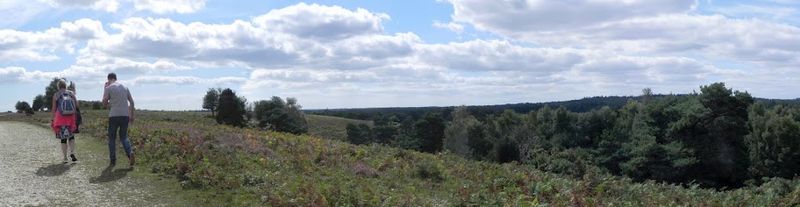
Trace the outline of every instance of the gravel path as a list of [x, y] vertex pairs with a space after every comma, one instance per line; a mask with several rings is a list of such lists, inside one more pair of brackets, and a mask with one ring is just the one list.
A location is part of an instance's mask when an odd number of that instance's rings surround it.
[[127, 159], [120, 153], [117, 167], [109, 167], [105, 143], [80, 136], [76, 138], [76, 154], [79, 161], [75, 163], [62, 164], [62, 156], [60, 150], [60, 143], [53, 137], [52, 132], [42, 127], [20, 122], [0, 122], [0, 206], [197, 206], [190, 204], [186, 191], [182, 191], [175, 180], [166, 179], [128, 167]]

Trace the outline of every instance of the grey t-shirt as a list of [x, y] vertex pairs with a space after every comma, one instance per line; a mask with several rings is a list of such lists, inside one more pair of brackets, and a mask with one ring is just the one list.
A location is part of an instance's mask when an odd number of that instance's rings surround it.
[[114, 82], [104, 89], [104, 99], [108, 97], [110, 110], [109, 111], [109, 117], [129, 117], [129, 102], [128, 104], [129, 91], [126, 87], [119, 83]]

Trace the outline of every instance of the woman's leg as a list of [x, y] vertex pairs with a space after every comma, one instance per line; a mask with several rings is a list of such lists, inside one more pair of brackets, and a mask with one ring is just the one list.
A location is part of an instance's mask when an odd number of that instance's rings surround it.
[[67, 147], [68, 149], [67, 143], [65, 139], [62, 139], [61, 142], [61, 148], [63, 156], [63, 161], [66, 162], [67, 160]]
[[70, 153], [70, 156], [73, 162], [77, 160], [75, 156], [75, 138], [73, 137], [68, 141], [68, 145]]

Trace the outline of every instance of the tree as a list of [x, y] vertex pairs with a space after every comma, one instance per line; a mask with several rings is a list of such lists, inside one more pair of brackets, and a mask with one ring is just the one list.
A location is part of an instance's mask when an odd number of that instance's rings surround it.
[[656, 135], [656, 129], [653, 125], [653, 119], [646, 113], [644, 105], [640, 103], [632, 101], [625, 108], [619, 122], [626, 131], [622, 135], [627, 142], [622, 143], [621, 153], [623, 153], [626, 160], [618, 165], [623, 174], [637, 180], [642, 180], [649, 179], [661, 181], [676, 182], [680, 179], [685, 176], [686, 170], [697, 162], [691, 150], [687, 149], [681, 141], [672, 141], [667, 144], [662, 144], [658, 142]]
[[74, 82], [70, 81], [68, 86], [67, 89], [68, 90], [74, 92], [76, 92], [76, 86]]
[[32, 103], [32, 110], [35, 111], [41, 111], [44, 107], [45, 103], [45, 99], [43, 95], [37, 95], [34, 99]]
[[468, 133], [467, 134], [467, 144], [470, 149], [472, 158], [480, 160], [486, 160], [490, 152], [494, 147], [492, 143], [487, 139], [487, 135], [483, 126], [479, 125], [474, 125], [467, 128]]
[[392, 146], [404, 149], [415, 150], [420, 151], [421, 142], [419, 138], [415, 136], [416, 134], [415, 124], [415, 120], [409, 116], [403, 116], [398, 120], [401, 120], [398, 127], [397, 134], [392, 138], [391, 145]]
[[647, 104], [652, 99], [653, 93], [651, 88], [645, 88], [643, 89], [642, 90], [642, 103]]
[[463, 157], [471, 157], [472, 152], [468, 143], [469, 133], [468, 128], [481, 124], [474, 116], [472, 116], [464, 105], [456, 108], [452, 113], [452, 120], [445, 129], [444, 148]]
[[246, 126], [250, 119], [247, 114], [247, 99], [243, 96], [237, 96], [235, 100], [236, 101], [237, 109], [238, 109], [240, 114], [242, 114], [244, 121], [245, 119], [245, 124]]
[[367, 144], [371, 142], [372, 142], [372, 134], [370, 129], [368, 125], [364, 124], [354, 125], [356, 124], [349, 123], [346, 128], [347, 134], [347, 139], [349, 143], [361, 145], [362, 144]]
[[287, 110], [286, 112], [285, 107], [285, 102], [279, 97], [274, 96], [270, 101], [264, 100], [258, 101], [254, 103], [254, 114], [257, 121], [257, 126], [261, 128], [265, 128], [274, 130], [279, 127], [277, 127], [278, 122], [281, 122], [288, 118]]
[[307, 122], [304, 115], [301, 110], [301, 106], [297, 104], [297, 100], [293, 98], [287, 98], [286, 102], [279, 97], [275, 96], [269, 101], [264, 100], [256, 102], [254, 105], [254, 114], [257, 124], [260, 128], [264, 128], [276, 131], [298, 134], [306, 133], [308, 129]]
[[212, 112], [212, 116], [215, 116], [215, 111], [216, 111], [219, 104], [219, 97], [221, 92], [221, 88], [209, 88], [206, 94], [203, 99], [203, 103], [202, 108], [205, 109], [209, 110]]
[[570, 112], [564, 107], [560, 107], [554, 111], [553, 111], [551, 122], [550, 126], [553, 134], [550, 140], [554, 147], [567, 148], [572, 148], [589, 145], [591, 141], [587, 137], [583, 137], [577, 136], [577, 131], [574, 126], [575, 119], [576, 119], [574, 114]]
[[385, 144], [390, 144], [394, 140], [395, 136], [399, 133], [399, 129], [400, 125], [399, 120], [396, 116], [381, 116], [374, 121], [374, 128], [372, 129], [374, 142]]
[[52, 99], [54, 95], [58, 90], [58, 83], [62, 80], [58, 78], [54, 78], [45, 89], [44, 101], [43, 106], [44, 109], [47, 109], [47, 111], [50, 111], [52, 106]]
[[510, 139], [505, 138], [503, 139], [497, 141], [499, 142], [495, 145], [494, 153], [495, 161], [501, 163], [505, 163], [513, 161], [520, 161], [519, 150], [516, 143]]
[[415, 135], [419, 139], [420, 143], [420, 151], [427, 152], [439, 152], [442, 148], [444, 136], [444, 130], [445, 128], [444, 121], [439, 113], [429, 112], [421, 119], [414, 124], [416, 130]]
[[219, 99], [218, 112], [216, 117], [217, 123], [241, 127], [245, 126], [244, 115], [245, 115], [243, 106], [242, 101], [231, 89], [228, 88], [223, 90], [220, 94]]
[[15, 106], [15, 108], [17, 111], [17, 113], [20, 113], [33, 114], [33, 111], [31, 107], [28, 102], [20, 101], [18, 101]]
[[701, 93], [691, 98], [686, 102], [673, 107], [680, 113], [681, 118], [670, 125], [669, 135], [686, 144], [694, 153], [699, 162], [691, 167], [686, 181], [693, 179], [704, 186], [731, 187], [741, 186], [746, 178], [749, 164], [746, 154], [746, 147], [744, 143], [744, 136], [749, 132], [746, 126], [748, 119], [748, 108], [753, 102], [753, 98], [746, 92], [733, 91], [725, 87], [724, 83], [715, 83], [707, 86], [701, 86]]
[[305, 115], [302, 111], [302, 106], [298, 104], [297, 99], [289, 96], [286, 100], [286, 107], [289, 119], [287, 120], [285, 130], [286, 128], [286, 132], [297, 134], [307, 133], [308, 129], [308, 124]]
[[781, 177], [790, 179], [797, 175], [800, 170], [800, 121], [800, 114], [798, 110], [779, 105], [770, 110], [766, 110], [765, 104], [757, 103], [750, 110], [750, 119], [748, 124], [752, 131], [746, 136], [745, 141], [748, 148], [749, 158], [751, 165], [749, 171], [754, 178], [769, 177]]

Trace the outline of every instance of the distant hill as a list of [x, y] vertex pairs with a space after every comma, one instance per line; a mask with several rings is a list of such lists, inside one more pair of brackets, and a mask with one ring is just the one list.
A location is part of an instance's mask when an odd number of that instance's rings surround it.
[[372, 121], [357, 120], [338, 117], [329, 116], [315, 115], [310, 114], [305, 116], [308, 123], [308, 134], [329, 139], [342, 140], [342, 141], [346, 140], [347, 135], [346, 130], [346, 126], [349, 124], [363, 124], [372, 125]]
[[[503, 104], [497, 105], [484, 105], [468, 106], [470, 112], [477, 117], [483, 117], [490, 114], [496, 114], [508, 109], [512, 110], [518, 113], [527, 113], [541, 108], [547, 106], [554, 108], [564, 107], [568, 110], [574, 112], [586, 112], [607, 106], [613, 109], [618, 109], [625, 105], [630, 100], [640, 100], [642, 96], [598, 96], [596, 97], [589, 97], [576, 100], [548, 102]], [[304, 110], [307, 113], [312, 114], [332, 116], [363, 120], [372, 120], [379, 116], [411, 116], [414, 118], [418, 118], [429, 112], [436, 112], [441, 113], [446, 119], [450, 119], [449, 115], [456, 106], [446, 106], [444, 107], [397, 107], [375, 108], [328, 109]], [[763, 102], [769, 106], [778, 104], [791, 105], [795, 105], [800, 104], [800, 98], [796, 99], [772, 99], [756, 98], [756, 101]], [[673, 96], [686, 96], [689, 94], [681, 94], [677, 95], [654, 95], [654, 98]]]

